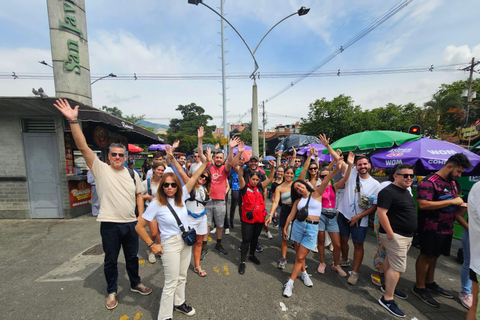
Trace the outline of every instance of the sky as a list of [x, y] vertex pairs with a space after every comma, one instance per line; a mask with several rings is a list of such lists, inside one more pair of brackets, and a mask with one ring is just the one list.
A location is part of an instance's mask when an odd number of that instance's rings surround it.
[[[313, 73], [273, 99], [275, 95], [295, 81], [295, 77], [262, 78], [262, 74], [308, 72], [401, 1], [397, 0], [304, 0], [224, 0], [225, 17], [241, 34], [252, 50], [268, 30], [280, 20], [304, 6], [312, 10], [305, 16], [293, 16], [276, 26], [264, 40], [255, 54], [258, 65], [258, 102], [266, 101], [267, 130], [279, 124], [291, 124], [308, 115], [310, 104], [324, 97], [329, 100], [341, 94], [351, 96], [356, 104], [365, 109], [382, 107], [389, 103], [402, 104], [412, 102], [419, 106], [430, 99], [442, 83], [468, 79], [468, 73], [456, 69], [467, 66], [473, 57], [480, 60], [480, 19], [476, 16], [480, 10], [480, 0], [416, 0]], [[212, 80], [134, 80], [134, 72], [139, 79], [149, 75], [221, 75], [221, 42], [219, 17], [205, 6], [188, 4], [188, 0], [116, 0], [85, 0], [90, 64], [92, 80], [111, 73], [130, 77], [126, 79], [106, 78], [92, 85], [93, 105], [98, 108], [104, 105], [121, 109], [124, 114], [145, 115], [146, 120], [166, 124], [173, 118], [181, 118], [176, 106], [194, 103], [203, 107], [214, 119], [208, 124], [222, 125], [222, 86], [219, 76]], [[49, 96], [55, 96], [53, 79], [21, 79], [21, 73], [52, 75], [52, 69], [37, 62], [44, 60], [51, 65], [50, 40], [46, 0], [10, 0], [0, 11], [0, 75], [16, 73], [19, 79], [0, 78], [0, 96], [34, 96], [30, 89], [42, 87]], [[240, 37], [229, 27], [225, 28], [226, 76], [243, 75], [240, 79], [226, 79], [227, 119], [229, 123], [247, 122], [251, 120], [252, 80], [247, 77], [255, 70], [252, 57]], [[391, 68], [431, 67], [434, 72], [354, 76], [342, 75], [342, 72]], [[205, 4], [220, 12], [220, 0], [204, 0]], [[336, 73], [340, 69], [340, 76], [318, 77], [316, 73]], [[436, 70], [435, 66], [454, 65], [447, 71]]]

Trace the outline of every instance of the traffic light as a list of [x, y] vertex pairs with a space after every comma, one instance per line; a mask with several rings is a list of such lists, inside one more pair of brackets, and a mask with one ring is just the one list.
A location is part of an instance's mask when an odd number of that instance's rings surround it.
[[408, 131], [408, 133], [412, 134], [421, 135], [421, 129], [420, 125], [418, 125], [414, 124], [416, 125], [411, 125]]

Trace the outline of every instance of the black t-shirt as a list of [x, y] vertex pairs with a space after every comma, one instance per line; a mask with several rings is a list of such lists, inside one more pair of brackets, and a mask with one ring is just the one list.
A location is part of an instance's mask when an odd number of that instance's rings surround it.
[[[381, 208], [387, 209], [387, 216], [394, 233], [396, 233], [406, 237], [412, 237], [417, 228], [417, 217], [415, 207], [415, 202], [409, 191], [397, 186], [392, 183], [379, 192], [377, 206]], [[379, 231], [381, 233], [386, 233], [383, 227], [381, 225]]]
[[[246, 184], [248, 184], [251, 173], [252, 172], [250, 168], [248, 167], [244, 169], [244, 179]], [[266, 175], [261, 172], [257, 170], [256, 171], [257, 175], [258, 174], [260, 181], [260, 183], [266, 180]]]

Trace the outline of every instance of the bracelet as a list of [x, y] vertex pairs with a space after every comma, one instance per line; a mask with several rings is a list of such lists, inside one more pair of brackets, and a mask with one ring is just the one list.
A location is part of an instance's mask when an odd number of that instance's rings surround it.
[[272, 215], [270, 214], [268, 214], [266, 215], [272, 217]]
[[78, 120], [79, 119], [74, 119], [76, 120], [68, 120], [68, 122], [72, 124], [73, 123], [79, 123]]
[[153, 241], [148, 245], [149, 249], [155, 242]]

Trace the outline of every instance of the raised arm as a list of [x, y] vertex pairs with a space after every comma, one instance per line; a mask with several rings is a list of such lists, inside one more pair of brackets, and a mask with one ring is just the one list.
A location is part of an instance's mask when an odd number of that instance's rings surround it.
[[228, 156], [227, 157], [225, 167], [225, 172], [230, 173], [232, 166], [232, 165], [234, 162], [233, 152], [233, 148], [237, 146], [240, 142], [240, 139], [237, 137], [232, 138], [234, 139], [230, 139], [229, 146]]
[[283, 150], [279, 150], [277, 154], [276, 166], [277, 170], [281, 164], [281, 157], [283, 153]]
[[305, 162], [303, 166], [303, 168], [300, 174], [297, 179], [300, 180], [306, 180], [306, 174], [310, 165], [311, 160], [311, 156], [313, 155], [315, 149], [312, 147], [310, 147], [309, 153]]
[[[180, 142], [181, 141], [177, 140], [172, 144], [171, 153], [172, 151], [172, 155], [173, 157], [173, 152], [174, 152], [176, 148], [178, 148]], [[170, 157], [167, 156], [166, 159], [166, 165], [169, 166], [171, 165]], [[175, 168], [178, 170], [178, 169], [176, 166]], [[182, 179], [183, 181], [183, 178]], [[184, 182], [185, 184], [185, 181]]]
[[234, 156], [232, 164], [232, 168], [236, 171], [235, 169], [241, 158], [243, 153], [245, 150], [244, 142], [243, 141], [239, 141], [238, 146], [237, 154]]
[[244, 162], [240, 160], [238, 163], [238, 165], [233, 169], [237, 172], [239, 180], [239, 185], [240, 189], [243, 189], [245, 187], [246, 183], [244, 179], [244, 171], [243, 173], [244, 166]]
[[290, 162], [290, 166], [294, 167], [292, 166], [294, 166], [297, 153], [295, 148], [293, 147], [292, 146], [293, 151], [292, 158]]
[[[319, 137], [320, 142], [326, 147], [330, 155], [338, 162], [340, 155], [333, 150], [329, 143], [329, 138], [327, 139], [325, 134], [320, 134]], [[341, 172], [345, 172], [346, 166], [345, 164], [340, 167], [340, 169], [343, 171]]]
[[195, 184], [195, 183], [201, 175], [202, 175], [206, 168], [208, 163], [211, 162], [213, 163], [211, 149], [207, 147], [206, 156], [206, 161], [204, 161], [200, 167], [196, 170], [190, 179], [185, 185], [188, 192], [190, 192], [193, 188]]
[[319, 166], [319, 161], [318, 154], [318, 150], [314, 148], [313, 153], [314, 151], [314, 161], [317, 165], [318, 168]]
[[268, 161], [271, 167], [271, 171], [270, 171], [269, 175], [266, 180], [262, 182], [262, 186], [265, 191], [266, 189], [270, 183], [274, 178], [274, 170], [275, 172], [273, 165], [274, 165], [274, 161]]
[[199, 155], [200, 160], [202, 163], [206, 161], [206, 158], [204, 154], [203, 153], [203, 138], [205, 133], [203, 125], [197, 129], [197, 136], [198, 140], [197, 147], [197, 151]]
[[167, 163], [168, 165], [169, 161], [174, 166], [181, 178], [184, 184], [186, 184], [188, 183], [190, 179], [176, 159], [174, 158], [173, 151], [173, 145], [171, 149], [167, 144], [166, 148], [166, 152], [167, 156], [166, 155]]
[[73, 110], [66, 99], [58, 99], [54, 105], [66, 118], [68, 120], [75, 143], [77, 147], [80, 151], [86, 162], [87, 166], [91, 169], [96, 156], [94, 152], [88, 147], [85, 137], [79, 125], [78, 120], [78, 112], [79, 106], [77, 105]]
[[[333, 185], [335, 191], [342, 187], [346, 182], [349, 178], [354, 164], [354, 160], [355, 156], [354, 156], [353, 152], [349, 152], [349, 154], [347, 158], [347, 169], [346, 169], [344, 177], [339, 181]], [[342, 162], [343, 162], [343, 157], [339, 160]]]
[[333, 171], [332, 171], [322, 180], [322, 184], [314, 188], [314, 192], [320, 197], [324, 194], [323, 193], [328, 185], [328, 184], [338, 172], [339, 170], [339, 166], [337, 165]]

